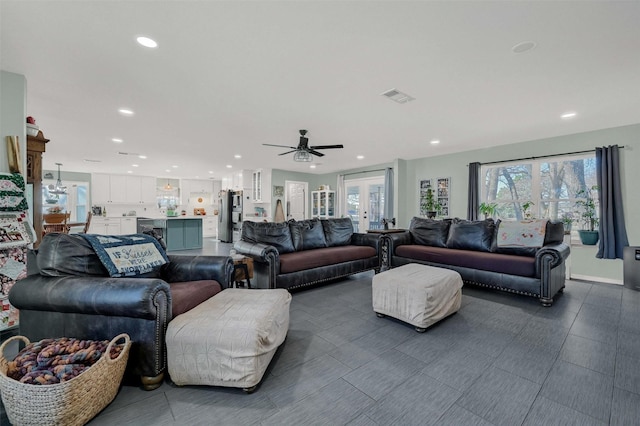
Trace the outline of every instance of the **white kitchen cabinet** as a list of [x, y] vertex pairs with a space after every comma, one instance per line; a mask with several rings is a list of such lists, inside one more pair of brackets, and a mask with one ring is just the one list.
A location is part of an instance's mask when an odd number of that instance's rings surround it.
[[218, 216], [206, 216], [202, 218], [203, 233], [203, 237], [217, 237], [217, 226]]
[[252, 172], [252, 200], [255, 202], [262, 202], [263, 197], [262, 176], [262, 169], [258, 169]]
[[[214, 193], [214, 189], [213, 180], [195, 179], [183, 179], [180, 183], [182, 199], [182, 204], [198, 205], [204, 203], [204, 205], [211, 205]], [[199, 198], [203, 200], [200, 202], [196, 201]]]
[[156, 195], [155, 178], [144, 176], [115, 175], [105, 174], [92, 174], [92, 204], [97, 205], [118, 204], [155, 204]]
[[105, 217], [93, 217], [91, 221], [90, 226], [89, 233], [93, 234], [110, 235], [121, 235], [121, 218]]
[[137, 233], [137, 218], [135, 217], [123, 217], [120, 221], [120, 231], [122, 235], [126, 235], [133, 234]]

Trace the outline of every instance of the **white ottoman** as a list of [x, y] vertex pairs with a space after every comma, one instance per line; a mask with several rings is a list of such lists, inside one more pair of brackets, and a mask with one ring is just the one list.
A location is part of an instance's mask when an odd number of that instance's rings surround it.
[[407, 264], [396, 268], [382, 272], [374, 276], [372, 284], [373, 300], [373, 309], [380, 318], [387, 315], [413, 325], [418, 332], [424, 332], [429, 326], [459, 310], [462, 296], [461, 291], [463, 284], [460, 274], [452, 270], [418, 264]]
[[290, 293], [283, 289], [273, 289], [255, 290], [230, 288], [226, 289], [187, 312], [176, 317], [169, 323], [166, 334], [166, 341], [169, 373], [173, 382], [178, 385], [210, 385], [242, 388], [247, 392], [253, 391], [262, 378], [276, 350], [283, 342], [287, 334], [289, 322]]

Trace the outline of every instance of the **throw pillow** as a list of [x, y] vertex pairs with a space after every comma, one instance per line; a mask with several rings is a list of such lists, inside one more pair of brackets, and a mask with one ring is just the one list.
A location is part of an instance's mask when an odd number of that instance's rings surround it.
[[451, 220], [435, 220], [417, 217], [415, 217], [411, 220], [409, 229], [413, 239], [416, 244], [446, 248], [447, 239], [448, 237]]
[[242, 226], [242, 240], [253, 243], [260, 243], [273, 246], [277, 249], [280, 254], [289, 253], [295, 251], [288, 222], [280, 223], [254, 222], [248, 221], [243, 221]]
[[495, 223], [492, 218], [480, 221], [469, 221], [456, 218], [452, 222], [450, 227], [446, 246], [447, 248], [480, 251], [487, 252], [491, 251], [495, 228]]
[[299, 221], [291, 220], [289, 223], [293, 245], [296, 251], [327, 247], [327, 244], [324, 233], [324, 229], [320, 220], [316, 218], [314, 219]]
[[350, 218], [341, 218], [337, 219], [325, 219], [321, 220], [324, 231], [326, 241], [328, 247], [348, 245], [351, 243], [351, 239], [353, 232], [353, 225]]

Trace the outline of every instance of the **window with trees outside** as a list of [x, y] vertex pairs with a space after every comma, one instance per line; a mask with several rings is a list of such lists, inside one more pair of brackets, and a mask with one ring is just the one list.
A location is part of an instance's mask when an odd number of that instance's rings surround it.
[[598, 197], [596, 183], [596, 164], [595, 153], [571, 156], [557, 156], [507, 163], [486, 164], [481, 167], [481, 202], [495, 205], [495, 217], [504, 220], [521, 220], [529, 218], [544, 218], [569, 222], [567, 218], [572, 219], [576, 230], [582, 216], [576, 202], [585, 198], [585, 191], [591, 190], [591, 194], [597, 201]]

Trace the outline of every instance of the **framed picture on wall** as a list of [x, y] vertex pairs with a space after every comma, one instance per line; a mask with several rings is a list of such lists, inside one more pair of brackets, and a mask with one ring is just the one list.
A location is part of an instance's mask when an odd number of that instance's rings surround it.
[[450, 213], [450, 199], [451, 181], [451, 177], [445, 178], [437, 178], [436, 182], [437, 188], [437, 199], [441, 206], [441, 210], [440, 215], [444, 217], [448, 217]]
[[419, 216], [427, 216], [427, 213], [423, 206], [424, 206], [427, 195], [427, 190], [431, 188], [433, 190], [432, 186], [431, 179], [423, 179], [419, 181]]

